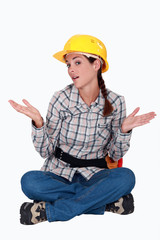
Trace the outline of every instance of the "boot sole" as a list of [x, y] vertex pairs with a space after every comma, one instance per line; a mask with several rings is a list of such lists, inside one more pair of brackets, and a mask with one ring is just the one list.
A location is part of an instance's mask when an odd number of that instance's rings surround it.
[[31, 215], [30, 211], [26, 211], [27, 207], [27, 203], [23, 203], [20, 209], [20, 223], [24, 225], [33, 225], [32, 221], [31, 223], [32, 213]]

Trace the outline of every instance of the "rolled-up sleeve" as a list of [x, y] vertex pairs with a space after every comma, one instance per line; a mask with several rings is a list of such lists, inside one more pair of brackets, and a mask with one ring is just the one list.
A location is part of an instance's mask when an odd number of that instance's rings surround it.
[[34, 146], [36, 150], [43, 158], [47, 158], [53, 154], [55, 150], [59, 136], [59, 134], [61, 127], [62, 119], [60, 114], [60, 110], [61, 106], [59, 100], [59, 95], [57, 91], [53, 96], [49, 104], [48, 111], [47, 110], [46, 122], [44, 122], [44, 125], [40, 128], [36, 128], [33, 122], [32, 123], [32, 139]]
[[112, 159], [116, 161], [117, 160], [118, 160], [124, 156], [128, 150], [130, 146], [130, 142], [132, 131], [131, 131], [128, 133], [122, 133], [121, 130], [121, 126], [123, 122], [126, 117], [126, 107], [125, 100], [123, 96], [120, 96], [117, 101], [116, 106], [116, 108], [114, 113], [114, 117], [112, 123], [111, 140], [109, 148], [109, 154]]

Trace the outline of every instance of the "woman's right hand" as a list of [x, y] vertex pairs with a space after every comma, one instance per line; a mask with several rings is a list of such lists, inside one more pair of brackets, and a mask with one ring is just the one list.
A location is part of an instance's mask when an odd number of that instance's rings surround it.
[[23, 102], [26, 106], [23, 106], [17, 103], [12, 100], [7, 101], [11, 104], [11, 105], [16, 111], [24, 114], [33, 120], [35, 125], [37, 128], [41, 128], [43, 125], [43, 120], [38, 110], [31, 105], [27, 100], [24, 99], [22, 100]]

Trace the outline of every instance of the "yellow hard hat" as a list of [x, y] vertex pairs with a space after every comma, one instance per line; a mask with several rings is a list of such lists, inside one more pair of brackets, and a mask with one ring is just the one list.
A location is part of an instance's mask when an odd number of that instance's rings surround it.
[[62, 62], [65, 63], [65, 55], [74, 52], [84, 53], [86, 53], [98, 56], [102, 58], [103, 59], [102, 72], [106, 72], [108, 70], [109, 66], [107, 60], [107, 53], [106, 48], [102, 41], [101, 41], [95, 37], [88, 35], [82, 35], [78, 34], [71, 37], [66, 43], [64, 47], [63, 51], [60, 51], [54, 54], [53, 57]]

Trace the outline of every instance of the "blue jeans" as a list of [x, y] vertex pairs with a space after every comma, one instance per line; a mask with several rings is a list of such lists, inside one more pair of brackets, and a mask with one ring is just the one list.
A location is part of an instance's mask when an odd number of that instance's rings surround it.
[[48, 222], [57, 221], [66, 221], [76, 216], [83, 214], [104, 214], [106, 206], [106, 204], [117, 201], [121, 197], [130, 193], [133, 188], [135, 184], [135, 178], [134, 174], [130, 169], [124, 168], [117, 168], [115, 169], [106, 169], [99, 172], [92, 176], [90, 180], [87, 181], [81, 174], [77, 173], [74, 176], [72, 182], [71, 182], [64, 178], [56, 175], [50, 172], [34, 171], [30, 171], [24, 174], [21, 180], [22, 189], [25, 195], [29, 198], [33, 200], [42, 201], [46, 201], [46, 213]]

